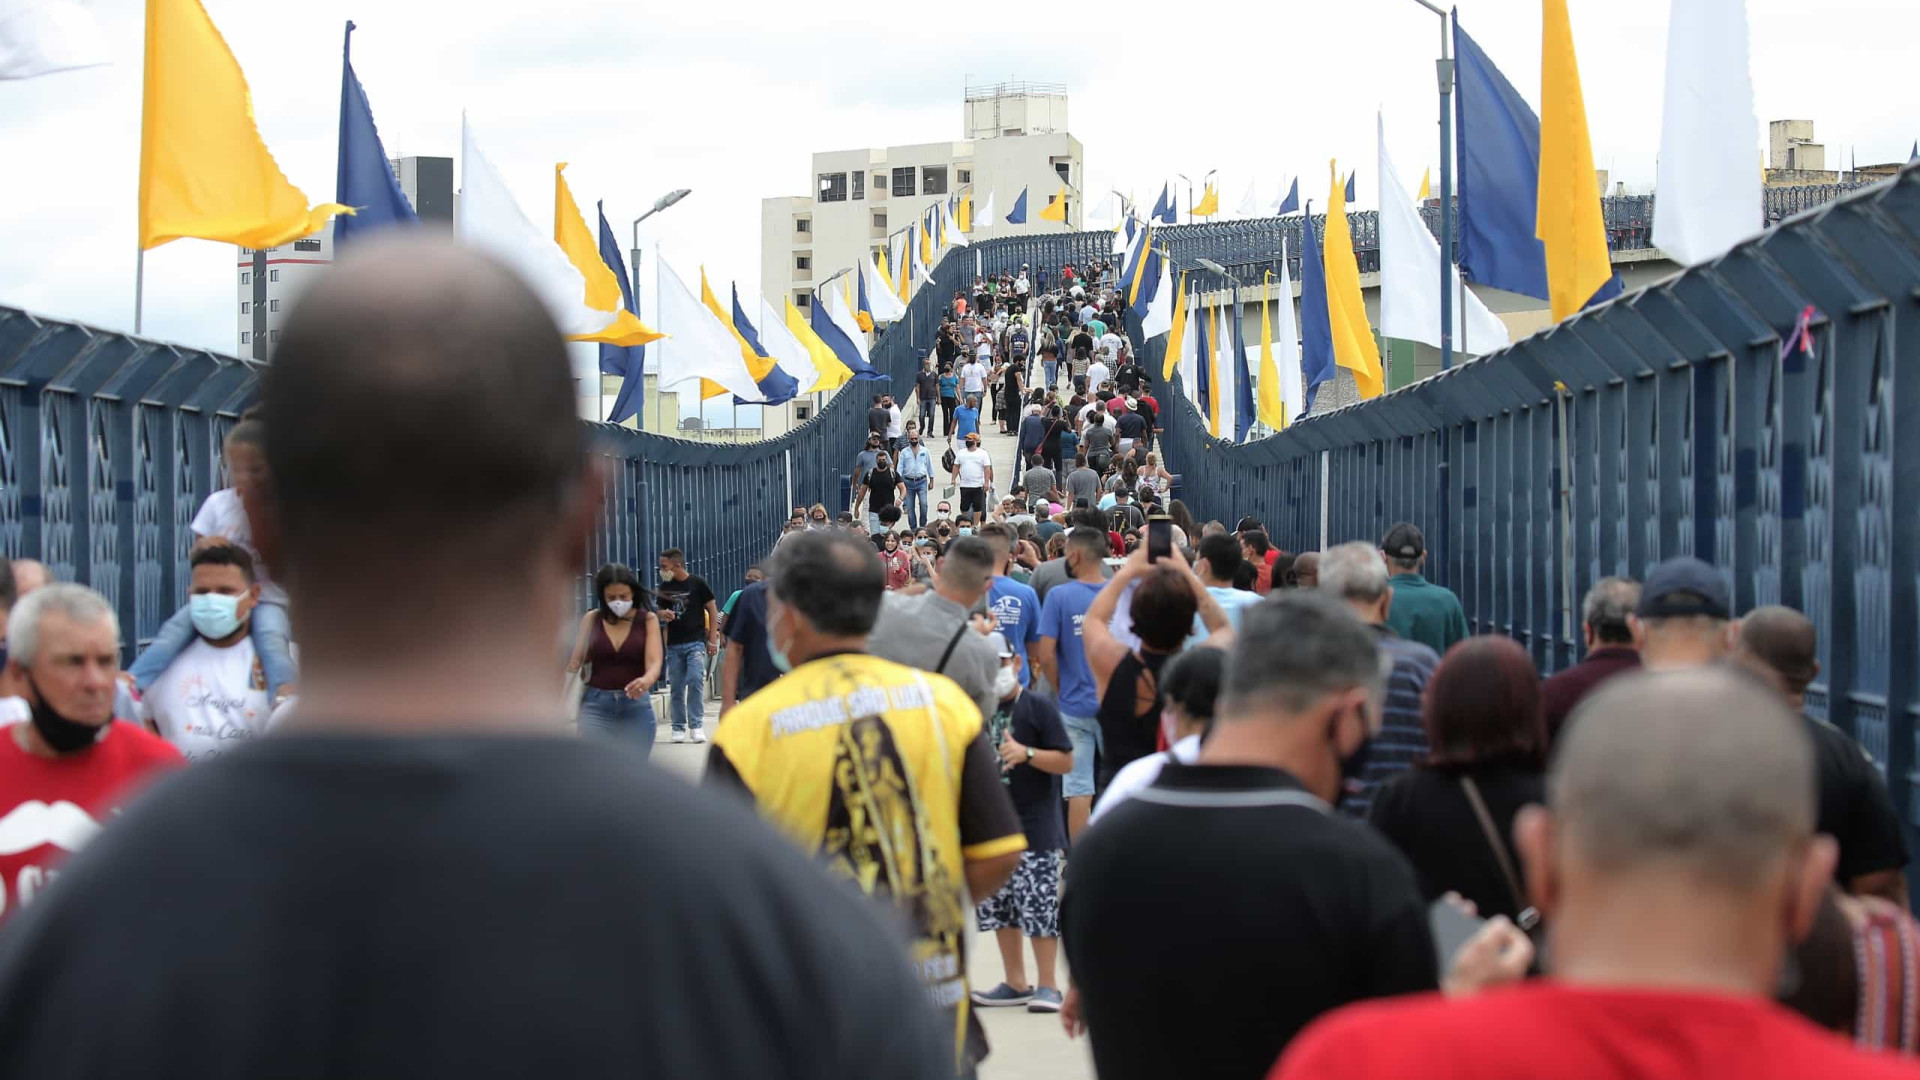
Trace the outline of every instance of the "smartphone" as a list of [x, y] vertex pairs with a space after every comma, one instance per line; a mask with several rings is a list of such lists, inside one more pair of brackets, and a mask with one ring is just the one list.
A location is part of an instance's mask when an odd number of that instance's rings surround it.
[[1430, 928], [1435, 944], [1439, 971], [1447, 971], [1455, 952], [1484, 925], [1485, 920], [1462, 912], [1443, 899], [1431, 903], [1429, 909]]
[[1148, 562], [1155, 562], [1170, 556], [1172, 548], [1172, 537], [1173, 519], [1167, 515], [1153, 515], [1148, 519], [1147, 532]]

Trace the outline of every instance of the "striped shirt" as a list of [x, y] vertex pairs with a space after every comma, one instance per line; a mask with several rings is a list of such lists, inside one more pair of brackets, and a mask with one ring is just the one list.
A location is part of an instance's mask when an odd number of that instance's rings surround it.
[[1429, 646], [1398, 637], [1385, 625], [1373, 625], [1380, 647], [1392, 659], [1392, 669], [1387, 681], [1382, 726], [1363, 752], [1365, 756], [1357, 783], [1350, 781], [1339, 807], [1345, 814], [1365, 818], [1375, 789], [1404, 772], [1426, 756], [1429, 748], [1422, 720], [1422, 697], [1440, 658]]

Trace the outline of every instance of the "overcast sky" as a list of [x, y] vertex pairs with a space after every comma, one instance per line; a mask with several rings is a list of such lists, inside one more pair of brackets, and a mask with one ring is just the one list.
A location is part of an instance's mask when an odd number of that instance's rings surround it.
[[[1069, 86], [1071, 131], [1084, 143], [1090, 191], [1131, 190], [1150, 202], [1164, 175], [1222, 170], [1224, 209], [1237, 207], [1248, 178], [1303, 174], [1302, 193], [1324, 203], [1328, 158], [1360, 168], [1359, 205], [1376, 204], [1373, 112], [1384, 107], [1392, 153], [1409, 184], [1438, 159], [1433, 67], [1439, 21], [1411, 0], [1343, 0], [1335, 5], [1249, 0], [1195, 7], [1119, 0], [1061, 15], [1056, 5], [776, 4], [755, 0], [639, 5], [583, 0], [424, 2], [205, 0], [247, 74], [261, 131], [284, 171], [316, 202], [332, 199], [343, 21], [356, 18], [354, 59], [389, 153], [458, 156], [462, 108], [532, 220], [551, 224], [553, 163], [563, 160], [583, 208], [602, 198], [620, 230], [661, 192], [686, 185], [693, 196], [649, 223], [668, 257], [688, 270], [704, 260], [713, 279], [758, 283], [760, 198], [808, 191], [811, 151], [961, 138], [963, 84], [1019, 78]], [[117, 329], [131, 329], [143, 9], [141, 0], [92, 0], [117, 61], [114, 66], [0, 85], [0, 303]], [[1905, 159], [1920, 128], [1911, 65], [1920, 9], [1907, 0], [1748, 0], [1759, 119], [1812, 118], [1834, 168], [1853, 147], [1861, 164]], [[1597, 164], [1642, 191], [1654, 179], [1668, 0], [1570, 0]], [[235, 346], [233, 248], [183, 239], [148, 254], [146, 331], [156, 337], [230, 352]], [[1537, 0], [1466, 0], [1461, 22], [1537, 107], [1540, 9]], [[977, 30], [955, 20], [986, 11], [991, 25]]]

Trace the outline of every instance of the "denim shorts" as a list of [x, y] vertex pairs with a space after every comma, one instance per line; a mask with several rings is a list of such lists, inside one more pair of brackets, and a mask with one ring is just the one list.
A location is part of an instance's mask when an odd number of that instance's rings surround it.
[[1073, 766], [1063, 779], [1063, 794], [1065, 798], [1090, 797], [1095, 794], [1096, 755], [1103, 750], [1103, 737], [1097, 717], [1077, 717], [1062, 713], [1062, 718], [1073, 747]]

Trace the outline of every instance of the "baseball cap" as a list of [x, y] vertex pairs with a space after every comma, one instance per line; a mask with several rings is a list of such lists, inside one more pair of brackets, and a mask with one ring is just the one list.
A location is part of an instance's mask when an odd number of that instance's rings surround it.
[[996, 631], [986, 635], [990, 643], [994, 646], [997, 656], [1004, 659], [1018, 655], [1009, 643], [1003, 633]]
[[1424, 554], [1425, 548], [1423, 535], [1420, 529], [1411, 523], [1401, 522], [1390, 527], [1380, 544], [1381, 550], [1390, 556], [1403, 559], [1417, 558]]
[[1648, 571], [1635, 615], [1642, 618], [1656, 618], [1702, 616], [1724, 620], [1730, 618], [1731, 604], [1729, 589], [1721, 573], [1712, 566], [1694, 557], [1684, 556], [1660, 562]]

